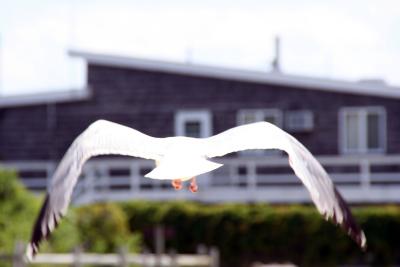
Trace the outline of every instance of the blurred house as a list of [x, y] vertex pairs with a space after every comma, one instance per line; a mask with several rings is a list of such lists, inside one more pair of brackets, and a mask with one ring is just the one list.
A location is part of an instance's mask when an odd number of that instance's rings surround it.
[[[72, 91], [0, 98], [0, 160], [4, 165], [16, 168], [25, 184], [33, 190], [44, 190], [58, 161], [76, 136], [97, 119], [106, 119], [132, 127], [147, 134], [158, 137], [181, 135], [196, 137], [206, 137], [241, 124], [264, 120], [274, 123], [299, 139], [324, 165], [348, 201], [355, 203], [400, 202], [400, 88], [390, 87], [382, 81], [371, 81], [349, 82], [288, 75], [277, 71], [261, 72], [132, 58], [72, 51], [70, 55], [80, 57], [87, 61], [88, 80], [86, 89]], [[201, 177], [199, 193], [193, 194], [185, 190], [175, 192], [168, 182], [145, 179], [143, 175], [154, 167], [154, 162], [138, 159], [114, 157], [92, 159], [86, 165], [75, 194], [75, 202], [81, 203], [107, 199], [119, 200], [136, 198], [155, 199], [174, 199], [185, 198], [208, 202], [219, 201], [264, 201], [277, 203], [296, 202], [310, 202], [309, 196], [288, 165], [286, 155], [278, 151], [246, 151], [215, 160], [226, 165], [222, 168]]]

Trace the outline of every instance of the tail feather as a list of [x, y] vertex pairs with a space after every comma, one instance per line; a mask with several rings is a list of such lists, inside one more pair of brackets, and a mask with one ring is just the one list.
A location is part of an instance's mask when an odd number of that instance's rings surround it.
[[179, 159], [173, 158], [169, 159], [165, 159], [159, 162], [158, 166], [144, 176], [149, 178], [162, 180], [167, 179], [171, 180], [176, 179], [188, 178], [195, 177], [204, 173], [212, 171], [222, 166], [223, 165], [203, 158], [188, 158], [183, 158]]

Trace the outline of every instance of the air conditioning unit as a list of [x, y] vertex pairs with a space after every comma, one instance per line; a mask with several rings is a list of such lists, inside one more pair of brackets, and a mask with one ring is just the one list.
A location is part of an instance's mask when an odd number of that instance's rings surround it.
[[285, 125], [287, 130], [293, 132], [308, 132], [313, 130], [314, 126], [314, 120], [312, 111], [308, 110], [299, 110], [295, 111], [289, 111], [285, 113]]

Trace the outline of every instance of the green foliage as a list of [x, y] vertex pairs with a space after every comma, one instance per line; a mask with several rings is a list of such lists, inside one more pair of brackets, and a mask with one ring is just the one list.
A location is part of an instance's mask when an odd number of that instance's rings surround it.
[[[0, 253], [13, 253], [16, 241], [28, 242], [30, 237], [34, 222], [38, 214], [39, 209], [42, 202], [42, 197], [36, 197], [23, 186], [18, 179], [15, 172], [7, 170], [0, 170]], [[61, 222], [60, 227], [55, 230], [48, 243], [46, 240], [41, 247], [41, 252], [68, 252], [80, 242], [73, 219], [72, 221], [69, 216]]]
[[[116, 248], [122, 246], [126, 246], [132, 251], [136, 251], [140, 249], [141, 234], [132, 234], [129, 229], [127, 219], [124, 213], [119, 206], [111, 204], [95, 204], [95, 205], [79, 208], [73, 208], [69, 209], [67, 216], [62, 220], [59, 226], [52, 234], [48, 241], [44, 241], [40, 248], [40, 252], [69, 252], [78, 245], [83, 244], [87, 247], [88, 251], [99, 252], [115, 252]], [[0, 254], [11, 254], [14, 250], [16, 241], [21, 241], [28, 242], [34, 222], [38, 214], [42, 199], [34, 196], [31, 192], [27, 191], [17, 178], [15, 172], [10, 171], [0, 170]]]
[[39, 205], [39, 203], [36, 198], [23, 187], [19, 182], [15, 173], [16, 172], [5, 170], [0, 170], [0, 252], [5, 253], [11, 253], [14, 249], [16, 240], [28, 240], [34, 219], [36, 215]]
[[153, 244], [152, 227], [157, 224], [165, 225], [167, 232], [167, 246], [176, 248], [179, 252], [194, 252], [197, 244], [215, 245], [220, 248], [223, 261], [228, 266], [238, 266], [238, 261], [245, 265], [253, 260], [276, 261], [290, 261], [302, 266], [334, 266], [352, 263], [356, 264], [361, 263], [377, 266], [389, 266], [400, 262], [400, 206], [361, 207], [353, 209], [355, 217], [365, 231], [369, 246], [366, 253], [362, 252], [357, 246], [341, 229], [330, 222], [326, 222], [313, 206], [273, 206], [262, 204], [235, 204], [211, 205], [177, 202], [158, 203], [144, 202], [130, 202], [120, 204], [128, 217], [131, 229], [138, 230], [144, 233], [144, 242], [148, 247]]
[[138, 251], [140, 246], [141, 236], [138, 234], [134, 234], [130, 232], [126, 216], [120, 207], [114, 204], [108, 203], [99, 203], [77, 209], [77, 225], [80, 236], [86, 251], [97, 252], [115, 252], [119, 247], [123, 246], [127, 247], [130, 251]]
[[74, 209], [70, 209], [66, 217], [62, 219], [59, 226], [54, 231], [51, 235], [49, 241], [44, 241], [40, 248], [40, 252], [67, 253], [73, 251], [73, 249], [81, 243], [81, 238], [79, 234], [79, 230], [77, 226], [75, 213]]
[[[352, 240], [338, 227], [329, 222], [324, 221], [313, 206], [273, 206], [262, 204], [235, 204], [211, 205], [182, 202], [143, 202], [112, 204], [96, 204], [89, 206], [70, 209], [58, 228], [54, 231], [50, 240], [42, 246], [41, 251], [65, 252], [82, 243], [87, 251], [100, 252], [114, 252], [119, 246], [124, 245], [131, 251], [138, 251], [142, 242], [150, 248], [153, 244], [153, 227], [158, 224], [164, 224], [166, 231], [167, 247], [176, 249], [180, 252], [193, 253], [198, 244], [219, 247], [224, 265], [229, 266], [247, 265], [254, 260], [269, 261], [290, 261], [302, 266], [334, 266], [348, 264], [365, 264], [373, 266], [392, 266], [400, 263], [400, 206], [353, 207], [354, 215], [365, 231], [368, 242], [368, 249], [366, 253], [361, 252]], [[13, 172], [0, 170], [0, 253], [9, 253], [13, 251], [16, 240], [29, 240], [29, 236], [41, 202], [21, 185]]]

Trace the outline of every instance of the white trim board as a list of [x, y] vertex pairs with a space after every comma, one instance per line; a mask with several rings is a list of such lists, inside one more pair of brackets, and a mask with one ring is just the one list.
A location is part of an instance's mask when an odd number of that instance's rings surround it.
[[5, 108], [9, 107], [22, 106], [36, 105], [53, 103], [64, 102], [69, 102], [89, 99], [92, 94], [90, 88], [83, 88], [85, 89], [63, 91], [57, 92], [52, 92], [29, 94], [25, 94], [9, 96], [0, 96], [0, 108]]
[[289, 86], [297, 88], [344, 93], [363, 95], [369, 95], [393, 98], [400, 98], [400, 87], [390, 86], [384, 83], [368, 82], [352, 82], [292, 75], [284, 74], [277, 72], [272, 72], [252, 71], [240, 69], [193, 64], [163, 61], [157, 60], [111, 55], [102, 54], [76, 50], [70, 50], [68, 55], [83, 58], [89, 63], [100, 65], [122, 67], [152, 71], [156, 71], [179, 74], [241, 81]]

